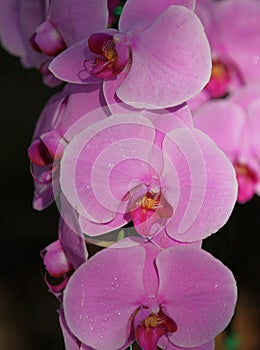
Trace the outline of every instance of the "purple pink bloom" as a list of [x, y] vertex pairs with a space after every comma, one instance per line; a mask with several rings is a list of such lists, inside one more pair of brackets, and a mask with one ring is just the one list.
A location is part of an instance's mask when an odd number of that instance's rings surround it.
[[0, 29], [1, 41], [4, 47], [12, 54], [21, 58], [22, 64], [26, 67], [34, 67], [39, 69], [43, 75], [44, 82], [48, 85], [53, 86], [61, 82], [55, 78], [47, 68], [53, 57], [54, 57], [66, 48], [94, 32], [103, 29], [107, 22], [107, 5], [105, 0], [74, 0], [73, 2], [69, 0], [3, 0], [0, 4]]
[[70, 330], [82, 343], [97, 350], [112, 349], [125, 349], [136, 339], [144, 350], [156, 349], [157, 344], [160, 346], [168, 343], [167, 349], [194, 348], [199, 350], [206, 349], [213, 349], [213, 338], [226, 327], [232, 317], [236, 300], [236, 284], [231, 272], [219, 261], [203, 250], [188, 245], [184, 247], [178, 246], [162, 250], [151, 243], [142, 243], [126, 240], [119, 243], [96, 254], [80, 267], [72, 276], [65, 290], [63, 303], [65, 319]]
[[188, 126], [178, 118], [178, 113], [190, 113], [186, 109], [172, 114], [162, 114], [146, 112], [113, 115], [87, 127], [73, 138], [66, 148], [61, 163], [61, 188], [68, 201], [79, 212], [79, 221], [83, 232], [91, 236], [96, 236], [121, 227], [132, 220], [137, 232], [143, 236], [150, 237], [159, 233], [164, 227], [171, 238], [181, 241], [193, 241], [200, 240], [217, 231], [227, 220], [233, 208], [237, 194], [237, 188], [234, 169], [226, 156], [209, 137], [197, 129]]
[[118, 98], [129, 105], [139, 108], [158, 109], [178, 105], [199, 93], [209, 80], [211, 69], [210, 49], [201, 23], [194, 12], [195, 1], [189, 0], [169, 0], [161, 2], [148, 0], [143, 1], [133, 0], [128, 0], [125, 5], [119, 21], [118, 30], [106, 28], [85, 38], [61, 53], [50, 65], [50, 69], [56, 77], [62, 80], [74, 83], [90, 83], [99, 79], [104, 79], [104, 86], [105, 96], [117, 94]]
[[209, 101], [194, 111], [194, 123], [196, 127], [202, 130], [210, 136], [227, 155], [235, 167], [238, 184], [238, 197], [237, 199], [239, 203], [244, 203], [251, 199], [255, 194], [260, 194], [260, 144], [259, 139], [260, 117], [260, 84], [241, 88], [235, 92], [227, 99], [215, 101]]

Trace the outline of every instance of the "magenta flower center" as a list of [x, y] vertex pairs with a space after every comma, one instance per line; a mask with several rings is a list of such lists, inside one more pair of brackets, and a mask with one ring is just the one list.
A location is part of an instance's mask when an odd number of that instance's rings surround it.
[[127, 64], [129, 60], [129, 51], [128, 47], [123, 44], [125, 43], [115, 43], [114, 36], [110, 34], [106, 33], [95, 33], [90, 36], [88, 40], [88, 44], [90, 51], [98, 55], [92, 60], [86, 60], [84, 64], [87, 71], [93, 75], [99, 78], [110, 78], [115, 76], [121, 72]]
[[247, 165], [239, 163], [238, 162], [235, 166], [236, 174], [237, 178], [241, 177], [245, 177], [246, 178], [255, 184], [258, 182], [258, 178], [254, 171], [247, 166]]
[[169, 317], [165, 315], [161, 309], [157, 314], [150, 314], [146, 319], [139, 323], [135, 331], [135, 335], [138, 342], [144, 350], [156, 350], [158, 341], [162, 336], [169, 333], [173, 333], [177, 331], [177, 326], [175, 322]]
[[29, 150], [28, 154], [31, 162], [32, 163], [39, 166], [44, 166], [50, 164], [52, 164], [54, 159], [52, 155], [50, 153], [48, 149], [44, 143], [40, 140], [35, 140], [37, 141], [33, 142], [29, 149]]
[[223, 61], [219, 60], [213, 60], [212, 63], [212, 70], [211, 77], [209, 82], [206, 86], [206, 89], [212, 98], [218, 98], [222, 97], [227, 94], [229, 90], [229, 86], [231, 78], [229, 69], [228, 67]]
[[160, 207], [160, 200], [161, 194], [159, 193], [155, 193], [147, 192], [145, 196], [140, 200], [137, 201], [138, 205], [140, 203], [141, 208], [144, 210], [155, 210]]

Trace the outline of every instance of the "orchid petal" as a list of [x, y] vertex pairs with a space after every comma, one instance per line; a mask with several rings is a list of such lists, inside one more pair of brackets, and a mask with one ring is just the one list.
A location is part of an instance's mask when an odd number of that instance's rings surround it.
[[[158, 344], [161, 349], [168, 350], [184, 350], [184, 348], [179, 348], [181, 347], [176, 346], [169, 341], [166, 336], [165, 336], [160, 339]], [[211, 340], [211, 341], [205, 344], [198, 346], [190, 348], [185, 348], [185, 350], [214, 350], [215, 346], [214, 348], [215, 343], [214, 340]]]
[[[185, 129], [179, 129], [168, 134], [169, 136], [164, 141], [163, 149], [169, 158], [165, 158], [165, 170], [163, 175], [165, 186], [165, 197], [174, 209], [174, 214], [167, 225], [166, 230], [171, 237], [180, 241], [195, 241], [206, 237], [212, 233], [217, 231], [226, 222], [230, 215], [236, 200], [237, 192], [237, 186], [234, 168], [225, 155], [207, 135], [196, 129], [192, 131]], [[171, 174], [175, 174], [175, 179]]]
[[195, 127], [201, 130], [211, 137], [223, 151], [227, 154], [231, 161], [234, 161], [239, 155], [241, 151], [241, 143], [243, 144], [244, 139], [242, 137], [243, 130], [245, 126], [246, 116], [243, 110], [236, 104], [229, 101], [217, 100], [219, 101], [209, 101], [193, 112], [194, 118], [194, 123]]
[[157, 298], [163, 305], [163, 311], [177, 323], [177, 331], [169, 336], [170, 341], [174, 344], [181, 347], [193, 347], [202, 345], [210, 341], [227, 326], [233, 314], [236, 301], [236, 287], [234, 278], [230, 270], [224, 266], [221, 262], [214, 258], [208, 253], [200, 249], [189, 247], [174, 247], [161, 251], [156, 259], [160, 282]]
[[[260, 55], [259, 57], [260, 47], [259, 35], [260, 27], [259, 19], [260, 11], [260, 5], [259, 1], [255, 0], [248, 2], [241, 0], [219, 2], [215, 8], [215, 17], [219, 28], [218, 32], [222, 39], [223, 45], [225, 48], [226, 55], [228, 55], [235, 61], [239, 68], [244, 79], [248, 83], [252, 83], [259, 82], [260, 76]], [[236, 21], [234, 21], [234, 10], [236, 14]]]
[[87, 39], [84, 39], [71, 46], [65, 50], [55, 58], [52, 61], [49, 66], [49, 70], [53, 73], [55, 77], [59, 79], [67, 82], [79, 84], [99, 82], [100, 80], [88, 72], [84, 65], [84, 61], [94, 59], [94, 54], [89, 51], [88, 47], [88, 43]]
[[[99, 350], [112, 349], [118, 349], [124, 345], [130, 332], [129, 321], [139, 306], [141, 300], [146, 298], [142, 278], [142, 274], [145, 258], [145, 252], [142, 247], [138, 246], [137, 247], [120, 249], [116, 248], [108, 248], [96, 254], [76, 271], [71, 278], [64, 293], [64, 306], [65, 318], [69, 328], [76, 337], [85, 344]], [[134, 275], [132, 272], [132, 265], [139, 266]], [[130, 261], [131, 265], [126, 264]]]
[[[84, 215], [88, 219], [92, 221], [105, 222], [111, 221], [116, 214], [119, 204], [125, 194], [119, 191], [122, 194], [114, 196], [104, 185], [108, 185], [106, 177], [103, 182], [99, 182], [104, 178], [103, 172], [111, 171], [115, 165], [110, 157], [121, 156], [120, 161], [124, 160], [124, 152], [131, 153], [131, 148], [126, 149], [125, 145], [129, 143], [132, 137], [136, 138], [136, 143], [148, 144], [150, 150], [154, 136], [154, 129], [151, 123], [147, 119], [133, 113], [129, 119], [124, 115], [116, 115], [98, 122], [86, 129], [76, 136], [66, 148], [61, 164], [61, 184], [62, 190], [73, 207], [76, 207], [79, 213]], [[104, 161], [97, 165], [98, 160], [109, 147], [117, 149], [117, 154], [109, 153]], [[118, 184], [112, 188], [116, 191]], [[139, 172], [141, 174], [144, 170], [141, 168]], [[120, 151], [121, 147], [120, 143], [122, 143], [122, 151]], [[93, 177], [93, 171], [97, 176]], [[132, 161], [129, 159], [129, 166]], [[127, 192], [131, 189], [127, 187]], [[111, 161], [111, 165], [107, 164]], [[138, 174], [136, 179], [138, 180]]]
[[178, 6], [171, 6], [157, 17], [153, 24], [145, 31], [133, 37], [132, 48], [132, 63], [128, 74], [122, 84], [117, 91], [118, 97], [123, 101], [137, 108], [146, 108], [150, 109], [171, 107], [182, 103], [197, 94], [209, 80], [211, 72], [211, 58], [210, 49], [202, 26], [198, 18], [195, 14], [184, 7]]
[[120, 31], [125, 32], [129, 31], [132, 33], [139, 31], [139, 32], [144, 30], [148, 28], [153, 22], [158, 15], [165, 10], [170, 6], [174, 5], [178, 5], [183, 6], [191, 10], [194, 10], [195, 4], [195, 0], [170, 0], [162, 1], [158, 2], [157, 0], [144, 0], [141, 2], [137, 0], [128, 0], [121, 15], [119, 23], [119, 27]]
[[51, 13], [50, 18], [53, 23], [58, 29], [68, 47], [77, 42], [87, 37], [93, 33], [104, 29], [107, 25], [108, 12], [107, 5], [105, 0], [87, 0], [87, 4], [85, 0], [75, 0], [72, 2], [69, 0], [53, 0], [51, 6]]

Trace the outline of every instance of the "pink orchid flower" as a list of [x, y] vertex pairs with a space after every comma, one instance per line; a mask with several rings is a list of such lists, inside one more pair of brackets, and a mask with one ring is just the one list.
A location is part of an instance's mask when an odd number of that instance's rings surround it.
[[239, 203], [244, 203], [251, 199], [256, 192], [260, 196], [260, 144], [259, 140], [260, 120], [260, 85], [247, 86], [242, 88], [233, 93], [228, 99], [216, 101], [209, 101], [194, 111], [194, 125], [209, 135], [227, 155], [235, 167], [238, 184], [238, 197], [237, 199]]
[[44, 81], [47, 85], [54, 86], [61, 82], [55, 78], [47, 68], [53, 57], [54, 57], [66, 48], [94, 32], [103, 29], [107, 21], [107, 5], [105, 0], [76, 0], [72, 1], [68, 0], [2, 0], [0, 4], [0, 32], [2, 45], [12, 54], [21, 58], [22, 64], [26, 67], [35, 67], [39, 69], [43, 75]]
[[178, 246], [165, 249], [160, 249], [150, 242], [141, 244], [132, 240], [125, 240], [96, 254], [80, 267], [72, 276], [65, 290], [63, 303], [65, 319], [70, 330], [82, 343], [97, 350], [116, 349], [125, 349], [136, 339], [143, 350], [155, 350], [157, 345], [164, 348], [164, 344], [168, 344], [167, 349], [177, 349], [182, 348], [202, 350], [213, 350], [213, 338], [226, 327], [232, 317], [236, 300], [236, 287], [233, 275], [222, 263], [203, 250], [186, 245], [185, 247]]
[[141, 1], [135, 0], [128, 0], [125, 5], [119, 21], [119, 30], [102, 28], [104, 30], [95, 33], [65, 50], [53, 60], [49, 68], [58, 79], [74, 83], [90, 83], [99, 79], [104, 79], [104, 90], [106, 96], [112, 96], [116, 93], [119, 99], [128, 104], [137, 108], [159, 109], [178, 105], [199, 93], [209, 80], [211, 68], [210, 49], [201, 23], [194, 13], [195, 1], [191, 0], [168, 0], [164, 1], [150, 0]]
[[[259, 40], [260, 26], [259, 18], [260, 14], [260, 2], [257, 0], [248, 1], [238, 0], [216, 1], [210, 0], [198, 0], [196, 4], [196, 12], [200, 18], [203, 24], [211, 46], [212, 54], [212, 74], [209, 82], [201, 93], [189, 102], [190, 107], [193, 109], [210, 98], [217, 98], [222, 97], [229, 93], [246, 84], [258, 83], [260, 79], [260, 42]], [[236, 18], [234, 21], [234, 13]]]
[[193, 241], [200, 240], [215, 232], [227, 221], [237, 197], [237, 187], [234, 169], [226, 156], [209, 137], [196, 128], [188, 127], [178, 115], [189, 113], [188, 109], [180, 110], [172, 114], [144, 112], [113, 115], [89, 126], [74, 137], [66, 148], [61, 163], [60, 183], [62, 191], [71, 205], [79, 214], [79, 221], [83, 232], [90, 236], [98, 236], [123, 226], [132, 220], [137, 232], [146, 237], [151, 237], [165, 228], [170, 237], [179, 241]]
[[[34, 178], [35, 190], [33, 202], [34, 209], [41, 210], [52, 204], [54, 198], [54, 194], [58, 192], [59, 186], [58, 176], [59, 170], [59, 161], [67, 144], [76, 133], [92, 123], [104, 118], [109, 113], [101, 108], [105, 103], [103, 96], [100, 90], [100, 84], [95, 84], [87, 86], [67, 84], [62, 91], [51, 98], [43, 110], [36, 126], [33, 137], [33, 141], [28, 150], [28, 155], [30, 159], [31, 163], [32, 174]], [[89, 112], [98, 110], [98, 113], [94, 113], [90, 115]]]

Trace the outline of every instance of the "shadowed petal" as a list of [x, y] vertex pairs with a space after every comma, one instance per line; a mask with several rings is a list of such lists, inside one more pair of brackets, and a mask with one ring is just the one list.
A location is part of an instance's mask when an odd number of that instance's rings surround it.
[[94, 32], [102, 30], [107, 26], [108, 11], [107, 6], [107, 1], [103, 0], [82, 0], [74, 0], [73, 2], [70, 0], [54, 0], [51, 4], [51, 16], [50, 18], [59, 30], [67, 45], [69, 46], [80, 40], [87, 37]]

